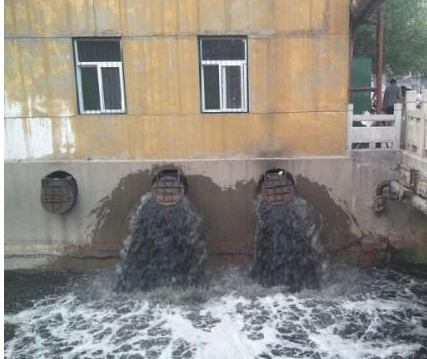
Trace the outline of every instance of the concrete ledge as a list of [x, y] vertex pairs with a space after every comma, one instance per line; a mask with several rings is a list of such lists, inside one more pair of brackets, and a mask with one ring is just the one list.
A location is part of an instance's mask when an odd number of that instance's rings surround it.
[[355, 150], [349, 151], [349, 156], [354, 159], [357, 163], [366, 164], [375, 164], [397, 166], [402, 162], [402, 151], [398, 150], [378, 149], [373, 150], [368, 149], [364, 150]]
[[[189, 188], [188, 195], [204, 220], [204, 238], [213, 263], [249, 263], [253, 249], [252, 239], [254, 230], [253, 201], [255, 197], [257, 182], [264, 172], [272, 168], [283, 168], [293, 175], [298, 193], [323, 216], [324, 223], [323, 240], [325, 245], [334, 248], [367, 234], [376, 234], [389, 237], [390, 242], [415, 243], [427, 246], [427, 224], [418, 214], [399, 205], [381, 216], [376, 216], [372, 208], [376, 186], [384, 180], [394, 179], [399, 175], [395, 170], [401, 159], [399, 151], [386, 151], [352, 152], [347, 156], [282, 158], [248, 158], [145, 161], [129, 160], [27, 161], [5, 163], [5, 250], [7, 257], [6, 268], [10, 265], [15, 268], [18, 256], [35, 258], [20, 264], [39, 266], [42, 261], [39, 257], [60, 256], [70, 258], [95, 257], [94, 264], [109, 256], [116, 257], [123, 245], [127, 229], [127, 218], [141, 196], [149, 191], [154, 173], [164, 165], [173, 165], [180, 168], [187, 177]], [[55, 215], [45, 211], [40, 204], [40, 181], [43, 176], [55, 170], [65, 170], [76, 178], [79, 190], [76, 206], [69, 212], [63, 215]]]
[[422, 158], [415, 154], [408, 151], [403, 151], [403, 165], [411, 168], [419, 170], [426, 178], [427, 176], [427, 158]]

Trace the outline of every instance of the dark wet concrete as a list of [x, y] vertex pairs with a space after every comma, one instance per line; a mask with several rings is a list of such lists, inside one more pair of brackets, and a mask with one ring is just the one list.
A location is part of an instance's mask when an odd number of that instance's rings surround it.
[[195, 205], [204, 220], [204, 240], [206, 243], [210, 254], [225, 255], [235, 254], [239, 255], [252, 254], [253, 250], [252, 240], [254, 228], [253, 209], [253, 203], [256, 185], [255, 181], [243, 182], [237, 182], [233, 188], [222, 189], [212, 181], [209, 177], [198, 175], [188, 176], [189, 189], [188, 195]]
[[[251, 262], [253, 254], [253, 245], [255, 216], [253, 210], [253, 204], [256, 194], [258, 180], [253, 179], [246, 182], [241, 181], [236, 183], [234, 188], [221, 189], [210, 177], [202, 175], [190, 175], [186, 177], [188, 181], [188, 197], [192, 201], [203, 219], [203, 230], [202, 239], [206, 244], [209, 257], [208, 262], [212, 264], [225, 264], [246, 265]], [[91, 235], [92, 239], [89, 247], [79, 249], [80, 253], [101, 252], [116, 255], [123, 247], [129, 215], [138, 203], [142, 195], [149, 192], [156, 168], [151, 171], [142, 171], [131, 173], [122, 178], [110, 195], [102, 199], [98, 207], [93, 209], [91, 213], [94, 219]], [[304, 199], [323, 217], [324, 227], [320, 236], [320, 242], [329, 250], [338, 248], [355, 239], [351, 231], [351, 225], [356, 224], [353, 218], [339, 205], [331, 198], [326, 187], [300, 176], [296, 176], [296, 188], [299, 195]]]
[[141, 196], [148, 192], [151, 186], [151, 177], [149, 171], [139, 171], [129, 174], [122, 178], [110, 195], [102, 199], [98, 207], [93, 209], [90, 215], [93, 215], [95, 224], [91, 234], [91, 245], [89, 250], [96, 251], [107, 251], [118, 252], [123, 246], [123, 242], [126, 236], [126, 227], [129, 216], [132, 210], [140, 201]]

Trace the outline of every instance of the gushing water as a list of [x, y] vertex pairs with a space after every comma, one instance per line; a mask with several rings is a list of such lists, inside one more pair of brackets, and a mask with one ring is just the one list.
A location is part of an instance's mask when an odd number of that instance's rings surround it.
[[316, 285], [319, 278], [321, 266], [319, 258], [319, 249], [318, 238], [322, 222], [320, 216], [301, 198], [294, 196], [291, 202], [286, 205], [272, 205], [261, 199], [256, 200], [255, 211], [257, 217], [255, 239], [255, 250], [253, 270], [253, 275], [261, 284], [269, 286], [280, 285], [287, 285], [290, 289], [295, 290]]
[[201, 220], [189, 200], [185, 197], [179, 202], [172, 206], [160, 206], [152, 197], [150, 193], [141, 198], [141, 202], [131, 217], [129, 228], [129, 234], [117, 268], [118, 281], [117, 290], [128, 291], [137, 287], [144, 290], [159, 286], [176, 285], [189, 285], [197, 283], [204, 276], [203, 265], [205, 257], [205, 248], [200, 240], [201, 228]]

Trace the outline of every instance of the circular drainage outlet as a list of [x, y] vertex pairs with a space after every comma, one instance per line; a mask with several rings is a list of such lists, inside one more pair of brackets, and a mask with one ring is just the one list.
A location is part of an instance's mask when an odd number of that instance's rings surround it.
[[151, 192], [154, 198], [158, 204], [165, 206], [169, 206], [177, 204], [185, 195], [187, 189], [185, 177], [177, 170], [163, 170], [157, 174], [154, 180], [151, 188]]
[[42, 205], [46, 211], [56, 214], [62, 214], [67, 212], [73, 208], [77, 200], [77, 185], [76, 181], [72, 175], [64, 171], [55, 171], [42, 178], [41, 193], [41, 197], [40, 197]]
[[274, 169], [266, 172], [262, 181], [261, 188], [261, 192], [262, 198], [270, 204], [275, 205], [285, 205], [292, 201], [294, 194], [294, 186], [291, 175], [287, 172], [281, 169]]

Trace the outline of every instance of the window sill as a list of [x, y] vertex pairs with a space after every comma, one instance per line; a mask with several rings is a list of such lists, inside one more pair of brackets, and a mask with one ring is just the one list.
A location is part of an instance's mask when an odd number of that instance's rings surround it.
[[201, 111], [201, 114], [234, 114], [247, 114], [250, 112], [248, 111], [227, 111], [223, 110], [225, 111]]
[[85, 115], [83, 116], [94, 115], [125, 115], [128, 113], [120, 111], [122, 112], [80, 112], [79, 115]]

